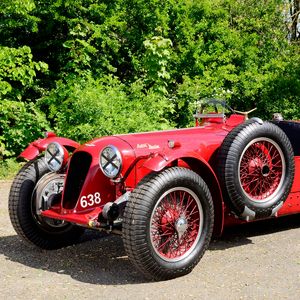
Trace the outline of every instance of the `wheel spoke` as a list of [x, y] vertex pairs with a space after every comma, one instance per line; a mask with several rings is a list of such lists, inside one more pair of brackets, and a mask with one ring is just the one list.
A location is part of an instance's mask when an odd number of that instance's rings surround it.
[[171, 191], [161, 198], [153, 211], [151, 221], [151, 229], [150, 231], [152, 244], [155, 250], [162, 258], [166, 259], [177, 260], [184, 256], [195, 244], [200, 234], [202, 220], [200, 211], [202, 211], [200, 201], [196, 198], [192, 192], [184, 188], [178, 188]]
[[252, 200], [264, 200], [272, 195], [277, 189], [281, 181], [283, 170], [284, 158], [277, 146], [269, 140], [267, 141], [257, 141], [252, 144], [250, 144], [241, 157], [239, 170], [240, 174], [240, 180], [241, 186], [247, 195], [249, 195]]

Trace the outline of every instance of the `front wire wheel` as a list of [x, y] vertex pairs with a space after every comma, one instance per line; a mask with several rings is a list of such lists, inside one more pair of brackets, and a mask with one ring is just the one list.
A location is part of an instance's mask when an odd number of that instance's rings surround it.
[[177, 187], [166, 191], [159, 199], [153, 210], [150, 221], [150, 233], [151, 243], [157, 255], [164, 260], [169, 261], [177, 261], [182, 259], [190, 254], [196, 246], [201, 234], [203, 226], [203, 211], [201, 203], [197, 195], [189, 189], [182, 187]]
[[190, 273], [203, 255], [209, 244], [212, 234], [214, 215], [212, 199], [208, 187], [199, 175], [190, 170], [183, 168], [174, 167], [163, 171], [158, 174], [151, 174], [145, 177], [132, 193], [125, 209], [123, 227], [123, 238], [125, 249], [130, 259], [138, 269], [144, 273], [147, 277], [158, 280], [175, 278]]

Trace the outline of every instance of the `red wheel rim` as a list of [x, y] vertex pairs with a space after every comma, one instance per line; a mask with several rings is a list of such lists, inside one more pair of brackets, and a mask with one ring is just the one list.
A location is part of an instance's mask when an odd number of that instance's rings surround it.
[[195, 193], [189, 189], [180, 187], [169, 190], [162, 195], [156, 204], [152, 213], [150, 221], [150, 235], [152, 246], [159, 257], [167, 261], [177, 261], [182, 259], [189, 255], [195, 248], [202, 232], [203, 218], [203, 211], [201, 203], [199, 199]]
[[249, 143], [245, 148], [241, 156], [239, 164], [239, 178], [241, 186], [244, 192], [252, 201], [265, 202], [272, 198], [282, 186], [285, 173], [285, 160], [282, 152], [277, 143], [267, 138], [259, 138]]

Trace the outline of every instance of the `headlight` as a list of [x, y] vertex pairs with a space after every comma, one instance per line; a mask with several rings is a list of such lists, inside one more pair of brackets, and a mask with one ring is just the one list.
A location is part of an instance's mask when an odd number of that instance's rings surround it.
[[115, 146], [109, 145], [102, 150], [100, 154], [99, 160], [99, 164], [102, 171], [106, 176], [110, 178], [114, 178], [118, 175], [121, 170], [122, 164], [122, 159], [121, 154], [117, 148]]
[[56, 142], [52, 142], [47, 146], [45, 154], [45, 161], [48, 167], [51, 171], [55, 171], [55, 172], [61, 169], [61, 167], [62, 167], [66, 157], [66, 152], [62, 146], [58, 143]]

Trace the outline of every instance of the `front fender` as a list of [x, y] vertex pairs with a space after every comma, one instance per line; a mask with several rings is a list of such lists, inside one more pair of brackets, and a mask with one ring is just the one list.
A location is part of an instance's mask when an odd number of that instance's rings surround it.
[[57, 137], [56, 135], [52, 134], [50, 136], [43, 139], [39, 139], [29, 144], [27, 148], [17, 157], [19, 158], [23, 158], [27, 160], [32, 160], [36, 158], [40, 153], [44, 151], [51, 142], [56, 142], [68, 148], [76, 149], [80, 144], [70, 139], [61, 137]]
[[158, 172], [162, 170], [167, 166], [178, 165], [176, 162], [180, 160], [184, 162], [185, 166], [189, 168], [201, 176], [206, 183], [211, 193], [213, 199], [215, 215], [214, 228], [214, 235], [217, 236], [221, 235], [223, 230], [224, 224], [224, 215], [225, 207], [223, 199], [222, 192], [218, 179], [214, 171], [207, 161], [203, 158], [198, 153], [194, 152], [184, 153], [184, 155], [181, 153], [173, 153], [165, 155], [157, 154], [154, 157], [150, 157], [147, 161], [145, 161], [142, 167], [149, 169], [151, 171]]

